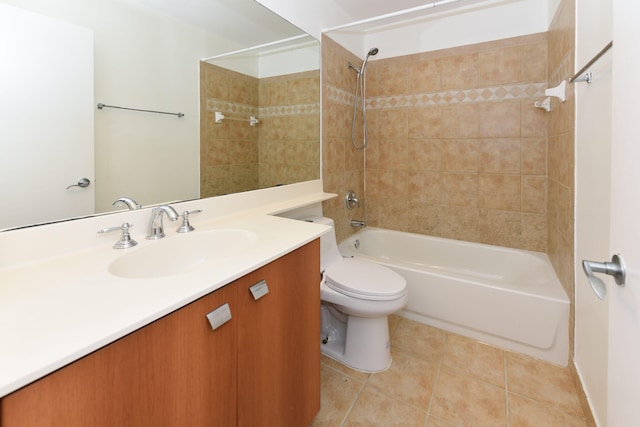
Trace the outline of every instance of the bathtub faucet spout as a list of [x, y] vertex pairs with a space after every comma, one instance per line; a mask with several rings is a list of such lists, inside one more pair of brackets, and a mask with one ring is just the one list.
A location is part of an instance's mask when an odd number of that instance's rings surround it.
[[366, 227], [366, 225], [365, 221], [360, 220], [356, 220], [352, 219], [350, 222], [350, 225], [353, 227]]

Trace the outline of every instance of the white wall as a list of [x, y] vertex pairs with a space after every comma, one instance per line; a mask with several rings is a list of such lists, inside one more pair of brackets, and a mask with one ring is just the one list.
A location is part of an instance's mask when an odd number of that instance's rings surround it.
[[[610, 51], [589, 69], [593, 74], [593, 83], [576, 83], [576, 231], [575, 235], [576, 255], [575, 271], [576, 289], [575, 362], [596, 421], [600, 425], [606, 425], [607, 411], [608, 313], [608, 301], [600, 301], [592, 291], [581, 268], [581, 260], [610, 261], [609, 240], [611, 170], [610, 159], [612, 123], [611, 111], [612, 107], [612, 55]], [[610, 0], [595, 2], [576, 2], [576, 72], [612, 39], [612, 4]]]
[[436, 13], [414, 23], [380, 29], [372, 32], [365, 37], [366, 46], [377, 46], [381, 51], [375, 59], [405, 55], [479, 43], [547, 31], [548, 24], [546, 3], [535, 0], [521, 0], [513, 2], [489, 2], [463, 8], [459, 11]]
[[221, 50], [220, 45], [230, 43], [196, 28], [159, 14], [150, 13], [125, 1], [89, 0], [1, 0], [6, 3], [64, 20], [93, 30], [95, 59], [95, 102], [136, 108], [185, 113], [185, 118], [109, 109], [95, 110], [96, 211], [110, 210], [112, 201], [121, 196], [132, 197], [144, 205], [165, 201], [199, 197], [199, 60]]
[[412, 54], [496, 40], [547, 31], [549, 22], [547, 1], [533, 0], [510, 0], [504, 1], [488, 0], [482, 2], [467, 4], [454, 9], [436, 8], [421, 12], [422, 17], [418, 18], [414, 15], [400, 16], [391, 20], [381, 20], [368, 24], [327, 32], [329, 36], [356, 55], [363, 57], [371, 46], [379, 47], [380, 52], [373, 60]]
[[283, 44], [278, 44], [265, 48], [260, 48], [240, 51], [236, 53], [231, 52], [219, 58], [213, 58], [206, 62], [260, 79], [264, 78], [316, 70], [320, 69], [320, 53], [319, 42], [314, 38], [308, 36], [302, 39]]

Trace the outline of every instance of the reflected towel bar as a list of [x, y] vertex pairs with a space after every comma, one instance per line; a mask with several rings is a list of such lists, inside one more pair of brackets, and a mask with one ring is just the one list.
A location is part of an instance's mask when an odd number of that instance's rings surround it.
[[180, 118], [184, 116], [184, 114], [180, 112], [176, 113], [168, 112], [157, 111], [153, 110], [141, 109], [125, 107], [116, 106], [108, 105], [102, 103], [98, 103], [97, 106], [98, 109], [109, 108], [121, 109], [135, 111], [154, 113], [160, 114], [175, 115]]
[[613, 41], [611, 41], [584, 66], [569, 80], [569, 83], [581, 82], [585, 81], [590, 84], [592, 80], [591, 73], [587, 73], [583, 78], [580, 78], [583, 74], [611, 48], [613, 44]]
[[253, 116], [249, 116], [249, 118], [243, 117], [228, 116], [219, 111], [215, 111], [215, 123], [222, 123], [224, 119], [225, 120], [227, 120], [248, 121], [250, 126], [255, 126], [260, 123], [259, 119], [257, 117]]

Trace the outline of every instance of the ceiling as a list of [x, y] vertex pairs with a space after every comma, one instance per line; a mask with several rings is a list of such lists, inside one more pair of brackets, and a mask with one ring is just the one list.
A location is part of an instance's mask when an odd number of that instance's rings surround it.
[[[130, 0], [135, 3], [152, 8], [186, 21], [223, 37], [241, 47], [250, 47], [292, 37], [304, 33], [254, 0]], [[436, 1], [412, 0], [297, 0], [309, 3], [303, 6], [320, 19], [327, 14], [322, 13], [331, 3], [343, 12], [340, 25], [359, 21], [417, 7], [427, 8], [420, 11], [421, 15], [453, 9], [491, 0], [440, 0]], [[321, 23], [322, 28], [327, 28], [327, 24]]]
[[151, 8], [188, 22], [229, 40], [241, 47], [250, 47], [303, 34], [305, 33], [253, 0], [130, 0], [134, 3]]

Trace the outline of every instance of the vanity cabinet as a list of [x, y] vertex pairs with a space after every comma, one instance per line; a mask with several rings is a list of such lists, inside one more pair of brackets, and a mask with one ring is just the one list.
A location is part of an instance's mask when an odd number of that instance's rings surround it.
[[[313, 419], [320, 406], [319, 291], [319, 241], [316, 240], [152, 323], [3, 398], [0, 402], [0, 427], [57, 426], [242, 426], [308, 426]], [[232, 318], [213, 331], [206, 315], [224, 304], [228, 305]], [[261, 296], [256, 300], [250, 288], [259, 284]]]

